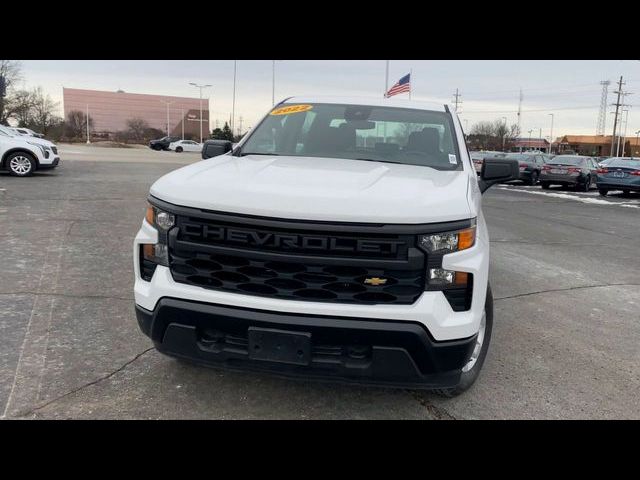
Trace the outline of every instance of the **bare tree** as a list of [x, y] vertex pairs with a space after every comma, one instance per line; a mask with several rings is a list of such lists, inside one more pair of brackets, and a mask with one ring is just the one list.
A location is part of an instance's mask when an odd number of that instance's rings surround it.
[[54, 102], [48, 94], [44, 94], [40, 86], [32, 91], [32, 102], [31, 123], [29, 126], [35, 129], [46, 135], [51, 127], [60, 123], [62, 119], [54, 114], [58, 107], [58, 102]]
[[4, 107], [5, 117], [5, 121], [11, 118], [17, 121], [20, 126], [27, 126], [31, 124], [34, 102], [34, 92], [26, 90], [16, 90], [6, 97]]
[[499, 119], [494, 121], [482, 121], [474, 124], [468, 136], [468, 142], [473, 149], [492, 150], [499, 150], [508, 149], [519, 135], [518, 125], [514, 124], [509, 127]]
[[[14, 85], [22, 78], [22, 67], [20, 61], [10, 60], [0, 60], [0, 76], [4, 77], [7, 94], [12, 90]], [[5, 107], [6, 103], [6, 99], [0, 96], [0, 124], [6, 124], [8, 117]]]
[[148, 122], [141, 118], [137, 117], [130, 119], [126, 121], [128, 137], [132, 140], [139, 142], [145, 140], [145, 135], [149, 128]]
[[[78, 138], [86, 138], [86, 129], [87, 117], [83, 111], [73, 110], [68, 113], [65, 123], [66, 132], [69, 137], [80, 139]], [[89, 116], [89, 126], [91, 130], [93, 126], [93, 120], [91, 116]]]

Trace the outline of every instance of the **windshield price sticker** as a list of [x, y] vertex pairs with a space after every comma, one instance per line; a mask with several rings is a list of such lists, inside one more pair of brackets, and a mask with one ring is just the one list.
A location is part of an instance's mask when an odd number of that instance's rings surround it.
[[457, 163], [456, 155], [450, 154], [448, 155], [449, 161], [449, 163], [456, 165]]
[[270, 115], [286, 115], [295, 113], [304, 112], [312, 109], [314, 107], [311, 105], [293, 105], [291, 106], [286, 106], [277, 108], [270, 112]]

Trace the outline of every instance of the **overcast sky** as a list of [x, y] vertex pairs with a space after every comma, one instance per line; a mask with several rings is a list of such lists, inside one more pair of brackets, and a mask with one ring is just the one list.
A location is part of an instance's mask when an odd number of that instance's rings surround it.
[[[469, 128], [478, 121], [507, 118], [509, 123], [517, 123], [519, 88], [523, 90], [521, 131], [525, 137], [532, 128], [536, 138], [541, 127], [543, 137], [549, 137], [551, 120], [549, 113], [554, 113], [554, 137], [565, 134], [595, 134], [602, 89], [600, 81], [611, 80], [608, 103], [615, 103], [614, 84], [622, 74], [626, 83], [623, 89], [636, 94], [627, 96], [627, 103], [631, 104], [627, 133], [631, 137], [640, 127], [640, 60], [616, 61], [427, 61], [391, 60], [389, 85], [412, 70], [412, 99], [452, 103], [456, 88], [460, 90], [462, 103], [460, 116]], [[62, 105], [62, 87], [81, 88], [114, 91], [122, 88], [125, 92], [198, 97], [198, 90], [188, 84], [192, 82], [214, 85], [204, 93], [209, 96], [212, 124], [217, 120], [222, 124], [231, 112], [233, 84], [233, 61], [129, 61], [105, 60], [81, 61], [23, 60], [24, 87], [40, 86]], [[301, 94], [381, 96], [384, 89], [385, 61], [282, 60], [276, 62], [275, 100]], [[243, 116], [243, 130], [251, 125], [271, 107], [272, 76], [272, 60], [238, 60], [237, 65], [236, 104], [236, 127]], [[611, 134], [614, 115], [607, 113], [606, 133]]]

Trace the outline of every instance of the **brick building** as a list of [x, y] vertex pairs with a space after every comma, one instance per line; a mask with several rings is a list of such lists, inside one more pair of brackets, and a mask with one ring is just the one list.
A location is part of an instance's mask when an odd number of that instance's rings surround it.
[[[129, 93], [121, 91], [113, 92], [81, 89], [63, 88], [63, 104], [65, 119], [70, 111], [78, 110], [86, 113], [88, 107], [90, 117], [93, 121], [93, 133], [109, 136], [127, 129], [126, 121], [133, 118], [143, 118], [151, 128], [167, 132], [167, 102], [169, 111], [169, 130], [172, 135], [181, 136], [183, 127], [186, 136], [200, 137], [200, 98], [195, 98]], [[210, 130], [209, 125], [209, 103], [207, 99], [202, 99], [203, 112], [202, 119], [202, 127], [203, 135], [206, 139]]]

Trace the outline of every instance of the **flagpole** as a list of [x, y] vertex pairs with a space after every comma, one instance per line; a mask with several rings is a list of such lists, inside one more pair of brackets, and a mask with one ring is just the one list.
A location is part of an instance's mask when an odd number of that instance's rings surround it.
[[412, 69], [410, 69], [409, 80], [409, 100], [411, 100], [411, 95], [412, 75]]
[[389, 60], [386, 60], [386, 64], [385, 81], [385, 91], [384, 89], [383, 97], [387, 97], [386, 96], [388, 89], [389, 70]]

